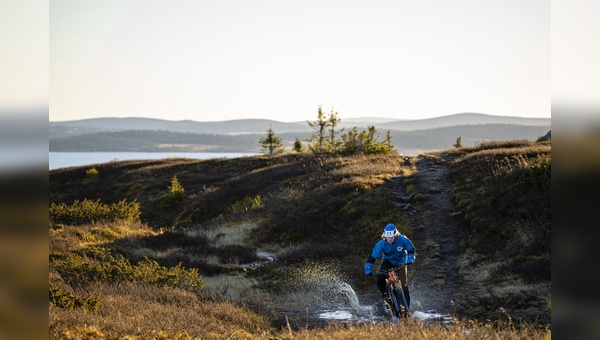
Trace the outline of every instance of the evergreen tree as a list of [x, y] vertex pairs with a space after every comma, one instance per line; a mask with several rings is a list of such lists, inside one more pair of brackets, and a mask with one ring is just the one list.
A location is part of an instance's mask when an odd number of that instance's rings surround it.
[[395, 150], [395, 146], [391, 143], [391, 134], [390, 130], [387, 130], [386, 135], [386, 139], [385, 137], [384, 143], [386, 147], [390, 152]]
[[168, 188], [168, 193], [164, 194], [161, 202], [161, 208], [166, 209], [172, 208], [180, 202], [185, 199], [185, 191], [183, 187], [180, 183], [175, 174], [171, 180], [171, 184]]
[[271, 155], [283, 153], [284, 151], [282, 138], [276, 136], [270, 125], [266, 136], [259, 139], [259, 143], [260, 143], [262, 147], [260, 151], [268, 155]]
[[325, 150], [324, 146], [326, 130], [328, 124], [328, 120], [325, 115], [323, 111], [321, 105], [318, 108], [318, 115], [316, 121], [307, 121], [308, 125], [312, 128], [316, 130], [316, 132], [312, 134], [309, 145], [309, 149], [316, 154], [322, 154]]
[[303, 151], [303, 146], [301, 140], [298, 138], [296, 138], [294, 143], [293, 146], [293, 151], [297, 153], [302, 153]]
[[456, 142], [453, 146], [456, 148], [462, 148], [462, 140], [461, 142], [462, 137], [458, 137], [456, 140]]
[[335, 129], [341, 120], [338, 116], [338, 112], [334, 112], [333, 107], [327, 119], [327, 126], [329, 129], [329, 135], [328, 144], [327, 148], [330, 153], [335, 153], [340, 147], [342, 143], [337, 141], [336, 142], [336, 137], [337, 133]]

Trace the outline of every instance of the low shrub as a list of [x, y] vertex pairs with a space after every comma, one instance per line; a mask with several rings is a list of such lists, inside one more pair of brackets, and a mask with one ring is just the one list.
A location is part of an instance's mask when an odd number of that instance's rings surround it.
[[87, 170], [86, 173], [86, 179], [83, 181], [85, 185], [86, 184], [92, 183], [98, 180], [99, 176], [99, 171], [94, 167], [92, 168]]
[[123, 258], [115, 259], [106, 248], [92, 248], [86, 254], [76, 253], [60, 254], [51, 262], [64, 281], [71, 284], [91, 283], [96, 281], [117, 282], [125, 281], [150, 283], [160, 285], [176, 287], [191, 291], [200, 291], [206, 282], [199, 276], [197, 268], [184, 269], [180, 263], [174, 267], [168, 268], [160, 265], [156, 262], [145, 257], [135, 265], [131, 264], [128, 259]]
[[253, 197], [247, 196], [237, 201], [233, 204], [231, 208], [232, 212], [245, 212], [256, 209], [259, 209], [263, 207], [264, 198], [260, 194]]
[[86, 198], [82, 201], [76, 200], [71, 204], [61, 203], [51, 203], [49, 210], [49, 217], [51, 224], [80, 225], [104, 222], [112, 222], [118, 220], [123, 220], [129, 222], [140, 222], [140, 206], [136, 201], [130, 202], [123, 200], [109, 205], [100, 202], [100, 199], [94, 201]]
[[90, 311], [96, 313], [100, 304], [100, 298], [96, 296], [90, 296], [81, 298], [76, 296], [71, 292], [67, 292], [60, 288], [60, 284], [54, 284], [50, 283], [49, 290], [49, 295], [50, 303], [54, 306], [59, 308], [68, 309], [81, 308], [86, 311]]

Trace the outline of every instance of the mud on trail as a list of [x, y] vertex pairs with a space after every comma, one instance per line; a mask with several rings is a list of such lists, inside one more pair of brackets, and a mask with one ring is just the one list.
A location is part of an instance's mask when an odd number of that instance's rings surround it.
[[414, 243], [416, 250], [416, 261], [409, 269], [409, 283], [411, 294], [411, 306], [413, 311], [429, 311], [450, 315], [454, 314], [457, 294], [464, 290], [466, 285], [476, 290], [474, 282], [465, 283], [466, 278], [461, 275], [464, 271], [466, 262], [460, 244], [463, 231], [461, 214], [455, 210], [451, 197], [451, 186], [448, 180], [448, 166], [454, 159], [425, 154], [419, 156], [411, 162], [411, 176], [394, 178], [394, 191], [399, 201], [398, 206], [407, 213], [409, 226], [413, 229], [410, 238]]

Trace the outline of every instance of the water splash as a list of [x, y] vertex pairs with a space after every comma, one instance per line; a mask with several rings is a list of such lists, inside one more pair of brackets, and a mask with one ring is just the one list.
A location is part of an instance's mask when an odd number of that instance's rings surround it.
[[280, 281], [285, 284], [286, 289], [277, 299], [278, 307], [288, 312], [293, 309], [305, 311], [311, 310], [311, 317], [319, 319], [348, 320], [357, 320], [357, 318], [368, 318], [372, 313], [372, 306], [362, 306], [355, 291], [343, 278], [338, 269], [339, 265], [321, 262], [317, 263], [308, 261], [297, 267], [289, 268], [288, 276]]
[[345, 295], [348, 300], [350, 307], [354, 310], [360, 310], [361, 308], [358, 297], [352, 287], [347, 283], [342, 281], [338, 281], [336, 287], [335, 287], [340, 293]]
[[[382, 303], [378, 304], [361, 305], [359, 298], [353, 288], [342, 278], [335, 264], [306, 262], [300, 266], [288, 268], [285, 277], [281, 278], [280, 284], [285, 287], [282, 293], [270, 297], [276, 309], [299, 316], [305, 315], [307, 319], [334, 320], [338, 322], [363, 322], [376, 323], [385, 322], [389, 316]], [[453, 321], [451, 317], [431, 310], [425, 311], [414, 311], [410, 314], [415, 318], [427, 322], [441, 322], [445, 323]], [[270, 254], [263, 254], [263, 258], [268, 262], [276, 261], [276, 256]]]

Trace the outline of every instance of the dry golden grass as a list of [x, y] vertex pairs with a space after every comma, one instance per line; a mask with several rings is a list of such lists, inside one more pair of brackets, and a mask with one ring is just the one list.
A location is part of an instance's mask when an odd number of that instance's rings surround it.
[[120, 239], [132, 239], [140, 237], [153, 236], [160, 234], [150, 229], [146, 224], [140, 223], [134, 223], [123, 221], [117, 221], [109, 223], [97, 223], [89, 225], [78, 226], [52, 225], [49, 230], [49, 242], [51, 251], [71, 251], [91, 246], [99, 246]]
[[361, 339], [370, 340], [404, 338], [417, 339], [433, 339], [446, 340], [471, 339], [475, 340], [486, 339], [504, 340], [545, 339], [550, 339], [550, 332], [545, 330], [537, 330], [533, 329], [517, 330], [509, 325], [500, 325], [491, 323], [481, 324], [470, 322], [457, 322], [450, 324], [434, 324], [411, 320], [407, 320], [400, 324], [395, 323], [379, 324], [337, 324], [321, 329], [309, 329], [281, 331], [282, 338], [291, 339], [328, 339], [332, 340], [351, 339]]
[[240, 307], [231, 302], [215, 297], [198, 295], [178, 289], [135, 283], [126, 283], [112, 284], [100, 283], [86, 289], [86, 294], [101, 296], [101, 303], [97, 313], [86, 312], [80, 309], [67, 310], [50, 306], [50, 339], [76, 338], [103, 339], [114, 339], [128, 337], [140, 339], [152, 339], [161, 337], [165, 339], [175, 339], [184, 335], [196, 339], [215, 339], [240, 338], [250, 339], [271, 329], [268, 319], [249, 310]]

